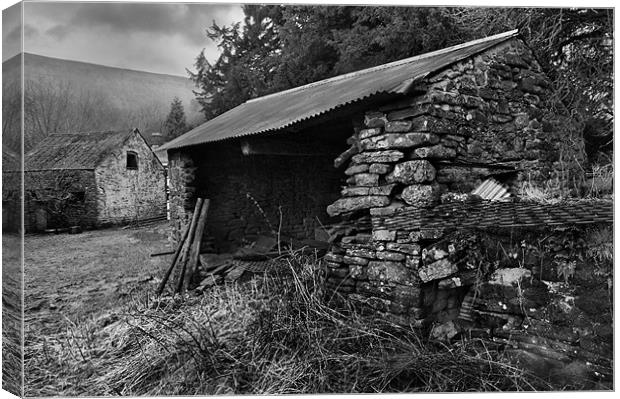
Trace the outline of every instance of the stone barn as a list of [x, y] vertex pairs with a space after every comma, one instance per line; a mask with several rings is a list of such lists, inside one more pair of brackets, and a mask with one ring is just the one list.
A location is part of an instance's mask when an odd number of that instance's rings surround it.
[[493, 176], [503, 183], [560, 181], [567, 187], [576, 164], [581, 161], [583, 144], [561, 108], [557, 107], [547, 79], [527, 46], [514, 31], [332, 78], [251, 100], [203, 124], [159, 148], [168, 150], [170, 181], [171, 219], [176, 230], [187, 223], [196, 197], [211, 198], [211, 208], [207, 230], [221, 249], [226, 249], [260, 233], [279, 230], [295, 238], [313, 238], [317, 229], [339, 220], [338, 216], [354, 213], [385, 212], [403, 205], [430, 206], [443, 191], [467, 192], [484, 179]]
[[613, 219], [613, 203], [596, 201], [549, 202], [532, 201], [536, 193], [554, 193], [565, 198], [578, 191], [583, 178], [584, 144], [577, 126], [559, 101], [529, 47], [516, 30], [253, 99], [209, 121], [161, 147], [168, 150], [172, 225], [177, 231], [187, 224], [197, 197], [211, 198], [206, 234], [213, 236], [222, 251], [264, 232], [280, 231], [291, 237], [309, 238], [329, 224], [331, 249], [323, 259], [328, 292], [397, 323], [428, 330], [436, 339], [450, 339], [465, 330], [472, 336], [490, 336], [498, 345], [514, 338], [512, 355], [536, 369], [560, 375], [566, 364], [596, 380], [611, 376], [610, 358], [612, 339], [609, 281], [612, 271], [598, 258], [589, 263], [587, 243], [606, 242]]
[[164, 169], [138, 130], [131, 131], [119, 132], [98, 132], [63, 134], [51, 134], [25, 155], [24, 168], [25, 205], [24, 222], [26, 231], [34, 231], [78, 225], [87, 228], [97, 227], [166, 217], [166, 198]]

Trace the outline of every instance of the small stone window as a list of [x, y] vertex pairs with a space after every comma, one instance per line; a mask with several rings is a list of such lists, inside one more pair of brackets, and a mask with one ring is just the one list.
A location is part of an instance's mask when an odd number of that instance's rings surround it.
[[126, 168], [129, 169], [138, 169], [138, 158], [137, 153], [132, 151], [128, 151], [127, 153], [127, 157]]

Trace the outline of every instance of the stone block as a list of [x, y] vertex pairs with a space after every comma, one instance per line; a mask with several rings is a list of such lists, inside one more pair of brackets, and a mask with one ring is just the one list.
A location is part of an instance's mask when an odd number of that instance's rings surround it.
[[343, 261], [343, 257], [342, 255], [338, 255], [331, 253], [329, 253], [325, 255], [323, 259], [328, 262], [340, 263]]
[[411, 271], [405, 267], [402, 263], [398, 262], [384, 261], [372, 261], [368, 263], [367, 272], [369, 280], [373, 280], [381, 282], [396, 283], [403, 285], [412, 285], [416, 284], [417, 280], [413, 275]]
[[349, 197], [366, 196], [370, 194], [371, 187], [346, 187], [341, 190], [341, 195], [344, 197]]
[[396, 252], [384, 251], [377, 251], [375, 255], [377, 259], [381, 260], [396, 261], [401, 261], [405, 260], [405, 255], [401, 253]]
[[345, 170], [345, 174], [350, 176], [351, 175], [355, 175], [355, 174], [367, 172], [369, 168], [369, 164], [354, 164]]
[[424, 160], [415, 160], [411, 161], [408, 161], [397, 164], [392, 172], [385, 178], [389, 183], [396, 182], [406, 184], [431, 182], [435, 179], [436, 171], [432, 164], [428, 161]]
[[426, 249], [426, 248], [422, 250], [422, 258], [426, 264], [431, 263], [433, 263], [438, 260], [448, 257], [449, 253], [443, 249], [439, 248], [433, 246], [433, 247]]
[[356, 248], [358, 249], [347, 249], [346, 252], [347, 256], [354, 257], [375, 258], [375, 253], [373, 250], [361, 248]]
[[361, 140], [378, 135], [382, 133], [382, 129], [377, 127], [378, 128], [374, 128], [364, 129], [360, 130], [359, 135], [358, 135], [360, 140]]
[[334, 216], [363, 209], [387, 206], [390, 202], [389, 196], [363, 196], [361, 197], [352, 197], [342, 198], [336, 201], [327, 207], [327, 212], [330, 216]]
[[395, 231], [383, 230], [374, 230], [372, 233], [372, 239], [376, 241], [394, 241], [396, 236], [396, 232]]
[[387, 123], [385, 127], [385, 131], [389, 133], [398, 133], [409, 132], [412, 126], [412, 122], [410, 121], [391, 121]]
[[401, 149], [406, 148], [414, 148], [422, 146], [435, 144], [439, 142], [439, 137], [432, 133], [426, 133], [416, 132], [414, 133], [395, 134], [395, 133], [379, 135], [363, 140], [360, 142], [362, 149], [367, 150]]
[[417, 244], [408, 244], [392, 243], [388, 243], [386, 246], [387, 249], [391, 251], [395, 251], [403, 253], [409, 255], [418, 256], [420, 253], [420, 246]]
[[456, 157], [456, 150], [439, 144], [429, 147], [423, 147], [415, 149], [411, 157], [413, 159], [450, 159]]
[[435, 280], [441, 279], [449, 276], [454, 273], [458, 271], [458, 267], [447, 259], [442, 259], [424, 267], [418, 269], [418, 273], [423, 282], [429, 282]]
[[380, 175], [388, 173], [391, 169], [391, 166], [387, 164], [375, 163], [377, 164], [371, 164], [368, 169], [368, 172], [371, 173], [380, 174]]
[[404, 154], [402, 152], [395, 150], [388, 150], [386, 151], [364, 152], [357, 154], [352, 157], [352, 163], [392, 163], [404, 158]]
[[[447, 133], [451, 133], [454, 129], [454, 125], [446, 118], [438, 118], [430, 116], [421, 116], [411, 120], [412, 124], [412, 131], [417, 132], [423, 132], [440, 133], [438, 134]], [[446, 107], [448, 108], [447, 113], [451, 107]]]
[[432, 240], [441, 238], [445, 235], [444, 229], [440, 228], [438, 229], [423, 229], [419, 231], [413, 231], [409, 233], [409, 237], [412, 242], [418, 242], [424, 240]]
[[369, 187], [376, 186], [378, 185], [379, 175], [377, 174], [365, 173], [360, 173], [355, 175], [354, 176], [355, 180], [355, 184], [356, 186]]
[[427, 185], [429, 184], [416, 184], [405, 187], [401, 195], [402, 198], [407, 204], [419, 207], [432, 207], [438, 203], [440, 194], [439, 186], [435, 184]]
[[365, 266], [369, 263], [368, 259], [356, 256], [344, 256], [343, 261], [345, 264], [350, 265], [356, 265]]
[[389, 216], [393, 215], [405, 206], [404, 202], [393, 200], [388, 206], [380, 208], [371, 208], [370, 211], [371, 216]]
[[383, 185], [376, 187], [370, 187], [369, 190], [368, 194], [371, 195], [382, 195], [389, 196], [396, 185], [397, 184], [386, 184], [388, 185]]

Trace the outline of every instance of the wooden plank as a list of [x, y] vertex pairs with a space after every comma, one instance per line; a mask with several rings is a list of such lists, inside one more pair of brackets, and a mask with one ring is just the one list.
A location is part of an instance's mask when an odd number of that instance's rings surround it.
[[203, 198], [198, 198], [196, 203], [191, 222], [187, 239], [184, 246], [182, 251], [181, 262], [181, 272], [177, 283], [176, 292], [180, 293], [183, 287], [184, 275], [185, 275], [189, 252], [193, 239], [196, 227], [197, 222], [203, 202]]
[[191, 280], [195, 273], [200, 252], [202, 238], [206, 224], [207, 215], [210, 203], [210, 199], [204, 199], [198, 220], [190, 251], [187, 272], [184, 279], [183, 288], [186, 291], [189, 287]]
[[166, 283], [179, 257], [182, 248], [187, 238], [190, 228], [191, 227], [187, 226], [183, 235], [181, 239], [178, 244], [176, 251], [174, 252], [174, 256], [171, 263], [158, 287], [156, 294], [158, 296], [160, 296], [164, 289]]

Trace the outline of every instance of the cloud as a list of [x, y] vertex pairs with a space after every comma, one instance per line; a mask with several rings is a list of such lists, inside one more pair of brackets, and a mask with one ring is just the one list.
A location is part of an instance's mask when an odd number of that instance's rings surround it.
[[200, 43], [205, 41], [204, 30], [212, 24], [213, 20], [217, 20], [224, 24], [228, 24], [239, 19], [242, 14], [239, 6], [224, 4], [185, 4], [129, 3], [83, 3], [75, 7], [73, 17], [68, 21], [67, 25], [74, 28], [97, 27], [108, 29], [113, 32], [124, 33], [142, 32], [147, 33], [170, 35], [180, 35], [194, 43]]
[[53, 27], [46, 30], [45, 33], [61, 41], [70, 33], [70, 29], [67, 26], [63, 25], [57, 25]]
[[215, 21], [220, 25], [227, 25], [243, 20], [242, 7], [233, 4], [127, 3], [45, 3], [24, 3], [24, 18], [30, 26], [39, 28], [37, 32], [33, 31], [24, 44], [25, 51], [53, 57], [77, 60], [127, 68], [186, 76], [185, 68], [191, 68], [198, 53], [204, 48], [208, 58], [214, 60], [220, 54], [215, 44], [206, 38], [205, 31]]

